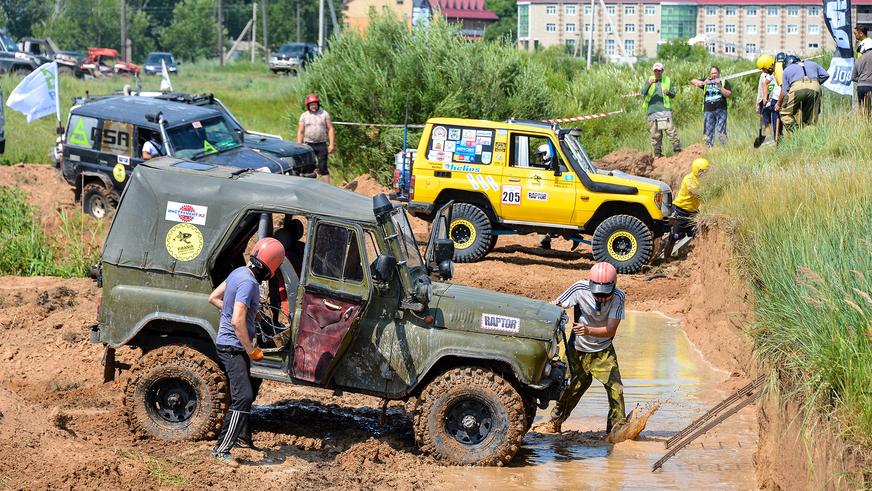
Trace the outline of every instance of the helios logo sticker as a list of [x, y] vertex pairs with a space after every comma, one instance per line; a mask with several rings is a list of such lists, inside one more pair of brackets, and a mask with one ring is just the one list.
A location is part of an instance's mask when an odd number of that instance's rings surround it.
[[170, 221], [195, 224], [196, 225], [205, 225], [208, 207], [183, 203], [168, 201], [165, 216], [165, 220]]
[[493, 314], [483, 313], [481, 317], [481, 329], [488, 330], [511, 333], [518, 333], [520, 330], [520, 319]]

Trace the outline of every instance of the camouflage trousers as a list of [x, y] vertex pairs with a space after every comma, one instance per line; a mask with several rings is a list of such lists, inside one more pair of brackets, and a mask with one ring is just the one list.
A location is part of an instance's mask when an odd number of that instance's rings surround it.
[[[596, 353], [578, 352], [572, 346], [567, 352], [567, 358], [572, 370], [572, 378], [569, 385], [551, 413], [551, 420], [561, 423], [568, 418], [594, 379], [602, 383], [607, 393], [609, 408], [607, 423], [607, 432], [610, 432], [613, 426], [623, 423], [626, 419], [623, 388], [616, 354], [613, 345], [605, 350]], [[570, 342], [570, 347], [575, 343]]]
[[667, 118], [659, 118], [663, 121], [659, 127], [656, 119], [649, 119], [648, 122], [650, 136], [650, 140], [655, 157], [660, 157], [663, 155], [662, 148], [663, 134], [667, 135], [672, 144], [673, 152], [677, 153], [681, 151], [681, 143], [671, 116]]
[[780, 112], [783, 125], [785, 130], [792, 131], [800, 127], [816, 124], [818, 119], [821, 107], [821, 91], [820, 84], [815, 80], [802, 79], [794, 82], [785, 98]]

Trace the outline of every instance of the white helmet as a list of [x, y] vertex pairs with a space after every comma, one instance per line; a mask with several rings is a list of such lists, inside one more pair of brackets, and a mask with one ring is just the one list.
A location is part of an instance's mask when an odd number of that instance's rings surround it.
[[551, 149], [549, 144], [546, 143], [541, 145], [537, 149], [536, 154], [540, 161], [544, 163], [551, 161]]

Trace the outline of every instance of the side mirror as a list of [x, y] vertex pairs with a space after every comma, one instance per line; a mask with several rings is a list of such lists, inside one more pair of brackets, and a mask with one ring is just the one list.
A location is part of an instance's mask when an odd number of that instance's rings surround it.
[[434, 250], [434, 255], [433, 259], [436, 264], [440, 265], [440, 270], [443, 262], [447, 260], [449, 261], [453, 260], [455, 249], [455, 245], [452, 239], [435, 239]]
[[395, 257], [383, 254], [377, 257], [370, 266], [371, 273], [375, 281], [383, 283], [389, 282], [393, 277], [396, 271], [397, 261]]
[[454, 269], [454, 264], [452, 260], [448, 259], [439, 263], [438, 272], [442, 280], [449, 280], [453, 277]]

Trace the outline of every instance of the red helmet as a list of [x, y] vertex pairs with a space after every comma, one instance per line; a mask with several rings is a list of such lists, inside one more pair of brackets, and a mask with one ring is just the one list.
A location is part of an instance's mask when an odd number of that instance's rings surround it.
[[616, 285], [617, 275], [616, 269], [612, 264], [605, 262], [599, 262], [592, 267], [589, 274], [589, 285], [591, 293], [595, 295], [611, 295], [614, 291]]
[[313, 93], [311, 93], [306, 97], [305, 101], [305, 105], [307, 106], [312, 103], [318, 103], [320, 106], [320, 101], [317, 95]]
[[[253, 248], [250, 255], [250, 261], [253, 267], [260, 270], [267, 278], [272, 277], [281, 265], [285, 257], [285, 251], [283, 246], [277, 239], [268, 237], [258, 241]], [[267, 270], [269, 274], [266, 275]]]

